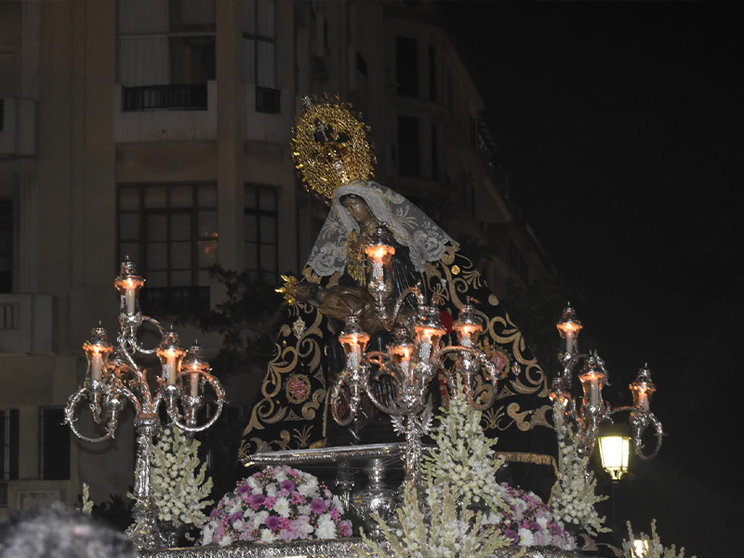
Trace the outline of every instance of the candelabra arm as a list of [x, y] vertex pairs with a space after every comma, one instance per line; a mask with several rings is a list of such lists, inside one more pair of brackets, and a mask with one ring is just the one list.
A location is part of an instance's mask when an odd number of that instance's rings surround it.
[[[472, 371], [470, 366], [463, 366], [464, 370], [462, 371], [464, 392], [471, 406], [480, 411], [485, 411], [492, 405], [495, 400], [497, 394], [498, 380], [498, 374], [495, 364], [480, 350], [474, 347], [458, 346], [455, 345], [442, 348], [436, 356], [441, 361], [447, 355], [453, 353], [459, 355], [461, 360], [463, 355], [471, 355], [483, 369], [487, 370], [485, 375], [492, 388], [490, 397], [484, 402], [479, 402], [473, 395], [475, 391], [472, 384]], [[447, 374], [448, 379], [448, 383], [454, 390], [454, 384], [450, 374]], [[447, 370], [444, 366], [440, 366], [443, 370]]]
[[376, 395], [374, 391], [371, 387], [373, 383], [377, 382], [381, 376], [387, 375], [392, 377], [394, 382], [401, 387], [404, 381], [400, 374], [400, 371], [393, 360], [388, 353], [380, 351], [370, 351], [366, 357], [367, 361], [377, 367], [376, 372], [369, 378], [365, 387], [366, 394], [375, 407], [389, 415], [400, 415], [405, 413], [398, 408], [382, 402]]
[[119, 338], [119, 343], [123, 349], [126, 344], [131, 348], [125, 351], [128, 355], [131, 351], [132, 354], [151, 355], [156, 354], [157, 346], [149, 348], [144, 347], [137, 339], [137, 331], [143, 323], [148, 323], [157, 328], [159, 339], [166, 335], [167, 331], [157, 319], [141, 314], [136, 314], [131, 316], [123, 315], [120, 316], [120, 323], [122, 327]]
[[[617, 413], [626, 411], [630, 413], [630, 422], [633, 432], [633, 440], [635, 448], [635, 452], [641, 459], [646, 460], [654, 458], [659, 452], [662, 444], [664, 432], [662, 423], [658, 420], [652, 412], [640, 410], [636, 407], [632, 406], [621, 406], [613, 409], [607, 413], [608, 417]], [[653, 433], [656, 438], [656, 443], [653, 451], [648, 454], [643, 453], [644, 445], [642, 438], [643, 433], [649, 428], [653, 428]]]
[[403, 303], [407, 297], [413, 294], [419, 301], [422, 297], [420, 287], [420, 282], [415, 285], [407, 288], [403, 291], [401, 293], [397, 299], [390, 312], [385, 312], [384, 326], [387, 331], [391, 331], [392, 327], [396, 322], [399, 313]]
[[[649, 412], [650, 413], [644, 413], [644, 415], [641, 419], [645, 424], [645, 426], [639, 426], [637, 430], [634, 433], [634, 441], [636, 448], [636, 453], [641, 459], [646, 460], [656, 457], [660, 450], [664, 433], [662, 423], [656, 418], [654, 414]], [[653, 427], [656, 438], [656, 444], [654, 450], [649, 454], [645, 454], [642, 452], [644, 445], [641, 439], [642, 432], [649, 427]], [[631, 417], [631, 423], [635, 426], [633, 417]]]
[[127, 364], [122, 366], [119, 370], [119, 378], [122, 372], [128, 371], [132, 374], [137, 391], [140, 393], [141, 401], [133, 395], [129, 398], [132, 402], [136, 401], [137, 414], [141, 413], [144, 408], [148, 412], [152, 412], [157, 408], [157, 404], [153, 400], [147, 376], [146, 371], [139, 367], [127, 347], [128, 341], [121, 335], [118, 340], [119, 344], [119, 349], [118, 353], [125, 359]]
[[[358, 386], [349, 383], [347, 376], [351, 375], [349, 369], [345, 369], [337, 378], [333, 385], [331, 395], [331, 411], [334, 421], [341, 426], [345, 427], [350, 425], [353, 421], [355, 417], [359, 402]], [[337, 402], [341, 400], [341, 392], [344, 386], [350, 391], [350, 397], [348, 414], [344, 417], [340, 417], [337, 406], [332, 403]]]
[[87, 442], [96, 443], [104, 441], [115, 437], [115, 433], [116, 425], [107, 424], [105, 434], [99, 437], [90, 437], [83, 434], [77, 429], [76, 423], [75, 412], [77, 407], [83, 398], [88, 398], [88, 391], [86, 387], [82, 387], [70, 396], [64, 411], [65, 417], [64, 423], [68, 424], [76, 437]]
[[[182, 401], [184, 401], [184, 413], [186, 417], [186, 423], [181, 421], [175, 405], [171, 406], [169, 401], [168, 414], [172, 421], [181, 429], [190, 432], [200, 432], [209, 428], [217, 421], [221, 414], [225, 402], [226, 396], [225, 390], [219, 381], [211, 374], [205, 371], [198, 372], [215, 391], [217, 407], [214, 414], [208, 421], [201, 425], [196, 425], [196, 413], [203, 404], [203, 397], [188, 395], [182, 396]], [[195, 372], [183, 372], [182, 375], [190, 375]]]

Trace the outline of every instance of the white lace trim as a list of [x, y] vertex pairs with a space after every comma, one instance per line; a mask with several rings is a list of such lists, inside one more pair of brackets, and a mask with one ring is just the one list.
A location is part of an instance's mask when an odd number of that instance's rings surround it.
[[386, 187], [372, 181], [356, 181], [336, 189], [331, 209], [314, 245], [307, 263], [319, 276], [328, 276], [344, 269], [346, 245], [351, 231], [359, 232], [359, 226], [348, 210], [339, 201], [345, 195], [353, 194], [362, 198], [378, 221], [387, 227], [400, 245], [408, 247], [411, 261], [416, 271], [423, 271], [426, 262], [439, 261], [444, 254], [447, 243], [455, 244], [452, 239], [422, 211], [403, 196]]

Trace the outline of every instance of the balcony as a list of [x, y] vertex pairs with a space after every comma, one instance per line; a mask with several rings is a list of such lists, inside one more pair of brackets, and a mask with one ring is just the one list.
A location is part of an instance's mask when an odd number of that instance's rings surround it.
[[0, 294], [0, 353], [37, 353], [52, 352], [52, 296], [43, 294]]
[[122, 111], [169, 110], [207, 110], [208, 104], [207, 84], [202, 85], [169, 85], [138, 87], [122, 87]]
[[36, 105], [33, 99], [9, 97], [10, 98], [0, 98], [0, 156], [28, 156], [33, 155], [35, 151]]
[[164, 141], [191, 141], [214, 140], [217, 134], [217, 85], [215, 81], [211, 81], [204, 85], [163, 85], [140, 87], [124, 87], [117, 84], [114, 91], [113, 105], [114, 115], [114, 142], [119, 143], [130, 143]]

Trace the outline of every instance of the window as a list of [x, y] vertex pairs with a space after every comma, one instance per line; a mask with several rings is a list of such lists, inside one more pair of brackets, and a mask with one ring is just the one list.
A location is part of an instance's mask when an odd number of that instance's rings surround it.
[[398, 90], [398, 95], [418, 97], [418, 67], [417, 42], [415, 39], [404, 37], [397, 37], [396, 42], [396, 66]]
[[218, 262], [217, 188], [215, 184], [170, 184], [134, 184], [120, 185], [118, 192], [118, 207], [119, 259], [127, 255], [136, 263], [139, 272], [147, 278], [146, 287], [141, 291], [143, 304], [147, 304], [148, 312], [182, 313], [186, 311], [200, 313], [209, 309], [209, 267]]
[[40, 407], [39, 412], [39, 479], [44, 480], [68, 480], [70, 476], [70, 429], [64, 423], [64, 407]]
[[398, 121], [398, 136], [399, 172], [400, 176], [416, 177], [420, 176], [419, 159], [419, 122], [417, 118], [406, 116], [399, 116]]
[[276, 54], [275, 5], [274, 0], [245, 0], [240, 3], [242, 11], [242, 27], [244, 66], [244, 78], [246, 82], [256, 84], [256, 112], [276, 113], [280, 111], [280, 93], [277, 87], [276, 78]]
[[0, 200], [0, 293], [10, 293], [12, 290], [13, 228], [13, 203], [9, 200]]
[[13, 480], [18, 479], [19, 457], [19, 413], [18, 409], [0, 409], [0, 467], [2, 467], [2, 480]]
[[118, 2], [118, 60], [119, 82], [123, 85], [124, 103], [123, 110], [137, 110], [170, 108], [189, 109], [206, 109], [206, 85], [209, 80], [215, 80], [216, 71], [215, 31], [216, 27], [215, 0], [126, 0]]
[[246, 270], [254, 272], [270, 282], [276, 282], [278, 273], [278, 244], [277, 240], [278, 232], [277, 197], [276, 189], [270, 186], [245, 185], [244, 221], [245, 265]]

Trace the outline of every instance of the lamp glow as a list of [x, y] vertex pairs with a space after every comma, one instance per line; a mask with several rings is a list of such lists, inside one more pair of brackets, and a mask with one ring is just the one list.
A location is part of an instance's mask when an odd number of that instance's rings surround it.
[[630, 437], [615, 434], [600, 436], [598, 442], [602, 466], [610, 475], [613, 481], [619, 481], [628, 470], [630, 450]]

